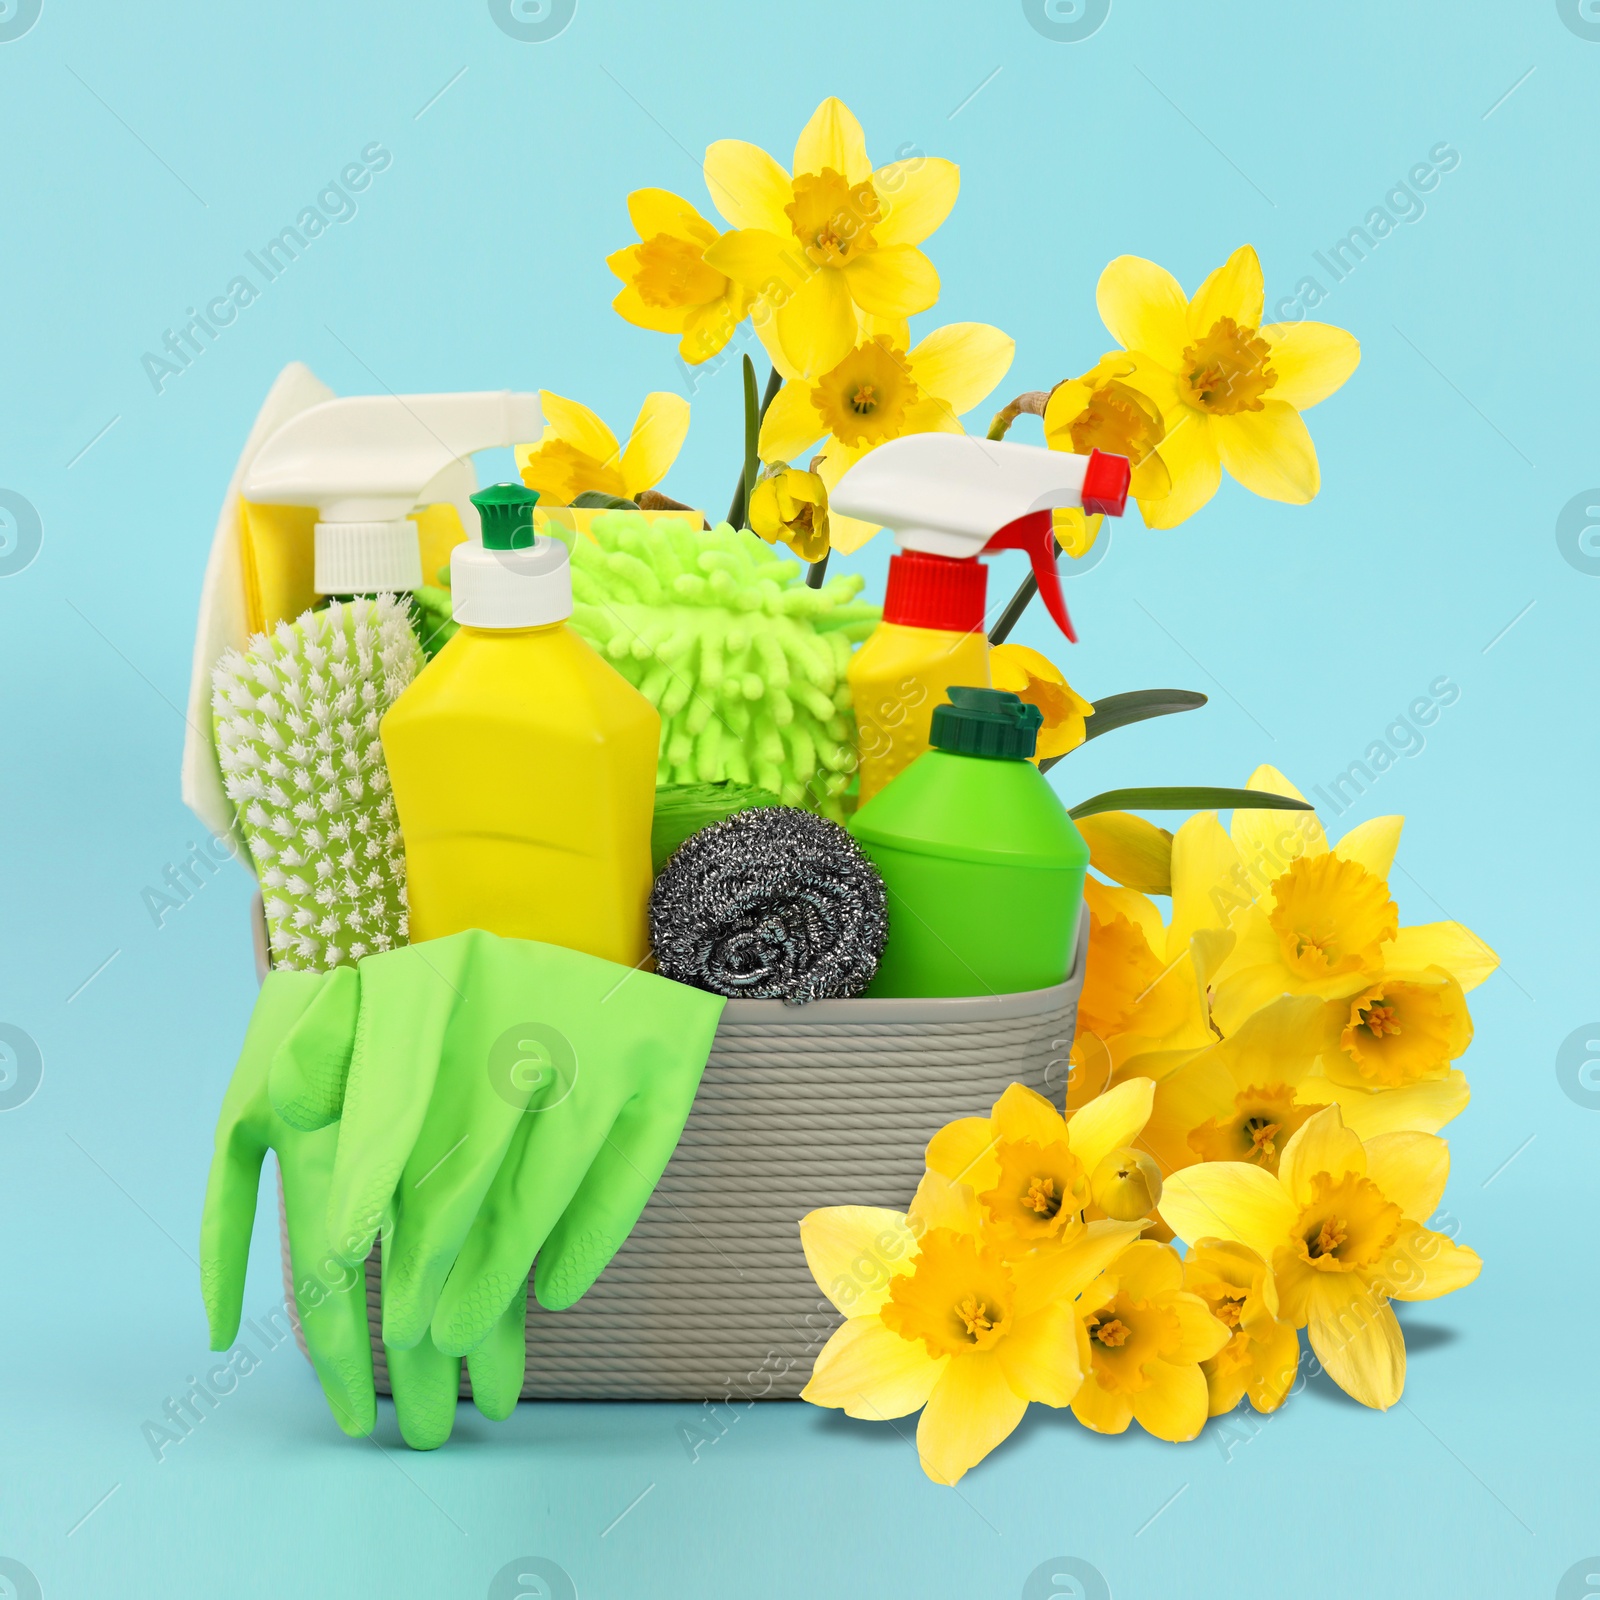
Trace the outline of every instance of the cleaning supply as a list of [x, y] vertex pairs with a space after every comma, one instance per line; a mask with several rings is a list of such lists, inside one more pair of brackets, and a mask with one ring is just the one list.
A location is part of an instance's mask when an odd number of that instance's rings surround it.
[[884, 885], [862, 850], [838, 824], [802, 809], [782, 807], [744, 810], [698, 832], [678, 849], [658, 878], [650, 898], [651, 937], [658, 973], [730, 998], [781, 999], [791, 1005], [860, 994], [877, 969], [887, 933]]
[[850, 663], [848, 672], [860, 729], [860, 802], [864, 804], [927, 749], [931, 717], [950, 686], [989, 684], [986, 626], [986, 572], [979, 555], [1003, 549], [1026, 550], [1048, 611], [1068, 640], [1076, 640], [1055, 569], [1050, 510], [1069, 506], [1120, 517], [1126, 504], [1131, 470], [1127, 459], [1095, 450], [1087, 457], [1025, 445], [929, 432], [890, 441], [866, 454], [842, 476], [830, 497], [832, 511], [890, 527], [901, 550], [891, 558], [882, 621]]
[[380, 719], [421, 668], [422, 656], [402, 602], [382, 596], [311, 611], [253, 640], [246, 651], [225, 653], [214, 675], [215, 740], [225, 780], [262, 891], [274, 967], [333, 968], [406, 941], [404, 852], [379, 737]]
[[338, 1118], [337, 1150], [328, 1182], [327, 1226], [340, 1260], [362, 1262], [381, 1224], [384, 1241], [383, 1337], [393, 1349], [434, 1348], [457, 1355], [477, 1351], [525, 1290], [537, 1254], [537, 1301], [549, 1310], [565, 1309], [585, 1293], [629, 1234], [674, 1150], [693, 1102], [724, 1004], [718, 997], [572, 950], [475, 931], [366, 958], [355, 972], [332, 973], [276, 1053], [269, 1070], [269, 1097], [287, 1125], [311, 1132]]
[[998, 995], [1047, 987], [1063, 981], [1072, 965], [1089, 849], [1050, 784], [1030, 762], [1042, 713], [1010, 692], [956, 685], [931, 717], [931, 748], [856, 812], [849, 829], [883, 876], [892, 932], [867, 997]]
[[[354, 996], [357, 972], [345, 967], [329, 973], [269, 972], [257, 1000], [237, 1066], [223, 1099], [201, 1224], [201, 1284], [213, 1350], [227, 1350], [238, 1338], [250, 1245], [265, 1152], [276, 1152], [297, 1315], [305, 1346], [339, 1428], [354, 1437], [371, 1433], [377, 1416], [364, 1270], [340, 1258], [328, 1228], [330, 1195], [342, 1133], [330, 1125], [309, 1132], [291, 1127], [276, 1112], [269, 1096], [269, 1070], [282, 1045], [318, 1003]], [[459, 1388], [461, 1360], [424, 1341], [411, 1349], [387, 1348], [389, 1378], [402, 1438], [414, 1449], [431, 1449], [443, 1443], [451, 1431]], [[467, 1358], [474, 1401], [482, 1413], [498, 1420], [511, 1414], [523, 1384], [525, 1355], [523, 1309], [520, 1302], [506, 1312]], [[353, 1029], [354, 1009], [342, 1007]]]
[[656, 790], [651, 842], [652, 870], [658, 876], [676, 849], [693, 834], [738, 812], [754, 808], [778, 806], [781, 802], [776, 794], [752, 786], [725, 782], [661, 786]]
[[619, 511], [595, 518], [590, 538], [573, 544], [574, 627], [659, 709], [664, 727], [656, 779], [661, 785], [727, 781], [769, 789], [782, 800], [842, 820], [855, 763], [855, 724], [846, 672], [853, 645], [871, 631], [878, 609], [855, 602], [864, 582], [859, 576], [837, 577], [818, 590], [807, 587], [801, 565], [776, 553], [756, 535], [724, 524], [704, 531], [672, 518], [650, 526], [639, 513]]
[[647, 956], [646, 903], [651, 882], [650, 841], [660, 721], [651, 704], [565, 623], [573, 610], [569, 554], [564, 542], [533, 533], [534, 491], [504, 483], [472, 496], [482, 518], [482, 542], [457, 545], [450, 564], [456, 633], [382, 721], [381, 736], [406, 846], [410, 939], [420, 943], [476, 927], [507, 937], [547, 941], [632, 966]]

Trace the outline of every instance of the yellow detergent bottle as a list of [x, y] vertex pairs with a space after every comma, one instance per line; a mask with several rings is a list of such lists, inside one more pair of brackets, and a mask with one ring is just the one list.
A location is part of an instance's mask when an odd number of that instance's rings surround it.
[[902, 551], [891, 558], [882, 621], [851, 660], [848, 670], [860, 740], [859, 803], [864, 804], [928, 748], [932, 716], [952, 686], [989, 686], [988, 643], [985, 633], [987, 572], [978, 555], [1001, 549], [1025, 549], [1049, 612], [1069, 640], [1076, 638], [1059, 588], [1050, 510], [1070, 506], [1120, 517], [1131, 480], [1128, 460], [1095, 450], [1087, 457], [1030, 446], [931, 432], [907, 437], [878, 446], [844, 474], [829, 498], [833, 511], [890, 527]]
[[646, 905], [652, 879], [650, 845], [660, 722], [651, 704], [565, 624], [572, 607], [568, 551], [562, 540], [534, 536], [531, 511], [538, 496], [519, 485], [501, 484], [471, 496], [482, 521], [483, 541], [457, 545], [451, 557], [453, 611], [459, 630], [383, 718], [380, 732], [406, 851], [410, 940], [415, 943], [472, 928], [569, 947], [627, 965], [640, 964], [648, 952]]

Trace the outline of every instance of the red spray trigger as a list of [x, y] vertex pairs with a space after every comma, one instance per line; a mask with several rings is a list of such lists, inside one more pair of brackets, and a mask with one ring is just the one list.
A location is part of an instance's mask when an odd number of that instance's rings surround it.
[[1077, 637], [1065, 604], [1055, 563], [1055, 545], [1053, 535], [1053, 514], [1049, 509], [1026, 514], [1003, 526], [985, 543], [985, 552], [1003, 549], [1018, 549], [1027, 551], [1040, 594], [1053, 619], [1070, 642], [1077, 643]]

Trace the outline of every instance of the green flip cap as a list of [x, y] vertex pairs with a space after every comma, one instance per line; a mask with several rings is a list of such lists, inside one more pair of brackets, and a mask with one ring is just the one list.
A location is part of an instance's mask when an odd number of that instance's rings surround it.
[[1034, 754], [1038, 729], [1042, 723], [1042, 710], [1011, 692], [986, 688], [957, 686], [948, 690], [950, 703], [938, 706], [932, 716], [930, 742], [934, 747], [956, 753], [996, 759], [1026, 760]]
[[489, 486], [470, 497], [480, 516], [483, 547], [489, 550], [505, 551], [532, 548], [536, 540], [532, 522], [533, 508], [539, 498], [538, 493], [516, 483], [500, 483]]

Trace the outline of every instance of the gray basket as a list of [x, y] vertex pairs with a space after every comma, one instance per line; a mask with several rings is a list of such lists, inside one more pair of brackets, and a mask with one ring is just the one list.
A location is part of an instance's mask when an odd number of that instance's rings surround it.
[[[819, 1349], [841, 1320], [811, 1278], [800, 1244], [797, 1221], [817, 1207], [856, 1203], [904, 1210], [922, 1177], [926, 1144], [938, 1127], [959, 1116], [984, 1114], [1008, 1084], [1020, 1080], [1058, 1101], [1063, 1097], [1088, 933], [1081, 927], [1073, 973], [1053, 988], [1003, 996], [937, 1000], [844, 1000], [790, 1008], [777, 1001], [729, 1001], [723, 1013], [696, 1100], [679, 1145], [633, 1232], [588, 1294], [566, 1312], [548, 1313], [528, 1300], [526, 1399], [692, 1400], [799, 1396]], [[367, 1295], [378, 1389], [390, 1392], [382, 1345], [376, 1250], [367, 1264]], [[294, 1304], [284, 1243], [285, 1288]]]

